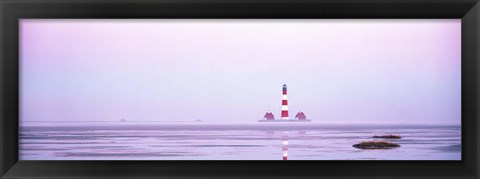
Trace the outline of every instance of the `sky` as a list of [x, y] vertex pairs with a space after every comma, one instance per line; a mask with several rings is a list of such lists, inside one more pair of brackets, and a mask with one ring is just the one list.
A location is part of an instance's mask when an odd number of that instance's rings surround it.
[[250, 123], [262, 118], [267, 110], [271, 110], [276, 118], [280, 118], [282, 85], [287, 84], [290, 116], [294, 116], [300, 110], [315, 122], [336, 123], [419, 123], [434, 124], [447, 123], [460, 124], [461, 54], [461, 19], [334, 20], [322, 19], [300, 20], [232, 20], [155, 19], [149, 20], [100, 20], [20, 19], [20, 117], [22, 122], [31, 121], [118, 121], [122, 119], [129, 121], [192, 121], [198, 119], [205, 121]]

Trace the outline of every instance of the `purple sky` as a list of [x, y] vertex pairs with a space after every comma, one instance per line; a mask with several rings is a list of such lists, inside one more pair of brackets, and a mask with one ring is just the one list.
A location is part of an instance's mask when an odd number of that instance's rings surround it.
[[253, 122], [261, 118], [267, 110], [271, 110], [276, 118], [280, 118], [281, 102], [281, 88], [284, 83], [288, 84], [290, 116], [301, 110], [310, 118], [317, 122], [334, 123], [460, 123], [460, 103], [461, 23], [460, 19], [440, 20], [116, 20], [32, 20], [24, 19], [20, 21], [21, 39], [21, 121], [80, 121], [84, 120], [117, 121], [123, 118], [129, 121], [192, 121], [196, 119], [208, 121]]

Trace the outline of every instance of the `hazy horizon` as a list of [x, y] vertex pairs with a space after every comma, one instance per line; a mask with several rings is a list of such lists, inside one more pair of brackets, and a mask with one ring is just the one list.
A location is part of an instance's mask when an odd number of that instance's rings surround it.
[[290, 115], [291, 119], [300, 110], [316, 123], [403, 123], [460, 124], [460, 109], [461, 19], [387, 20], [71, 20], [52, 20], [20, 19], [20, 122], [51, 121], [65, 122], [86, 121], [118, 121], [125, 118], [128, 122], [143, 121], [191, 121], [199, 119], [206, 122], [229, 122], [250, 123], [262, 118], [266, 110], [271, 110], [276, 118], [280, 118], [282, 85], [287, 83]]
[[[48, 123], [52, 122], [59, 123], [65, 122], [66, 123], [83, 123], [102, 122], [106, 122], [110, 123], [113, 122], [121, 124], [136, 123], [180, 123], [203, 124], [208, 124], [212, 123], [217, 124], [215, 123], [222, 124], [220, 123], [231, 124], [239, 124], [238, 121], [233, 121], [211, 120], [202, 120], [201, 122], [197, 122], [193, 120], [170, 120], [172, 121], [164, 120], [161, 121], [157, 120], [146, 120], [142, 121], [136, 120], [131, 121], [111, 120], [96, 120], [98, 121], [90, 120], [81, 120], [77, 121], [67, 120], [62, 121], [60, 120], [45, 120], [43, 121], [34, 120], [30, 121], [20, 121], [26, 123], [47, 122]], [[415, 122], [406, 123], [402, 122], [329, 122], [325, 119], [322, 121], [312, 121], [307, 123], [312, 123], [332, 125], [344, 125], [342, 124], [351, 125], [377, 125], [375, 124], [382, 125], [457, 125], [461, 125], [460, 122], [451, 122], [439, 123]], [[258, 124], [258, 121], [254, 120], [250, 121], [246, 121], [240, 123], [242, 124]], [[286, 123], [291, 125], [295, 125], [298, 123]], [[264, 125], [270, 125], [268, 122]], [[279, 125], [283, 125], [281, 122]]]

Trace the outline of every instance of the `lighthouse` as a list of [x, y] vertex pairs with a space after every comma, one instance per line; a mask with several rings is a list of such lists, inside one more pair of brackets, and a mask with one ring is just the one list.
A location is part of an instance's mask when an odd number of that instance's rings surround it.
[[284, 120], [288, 120], [289, 115], [288, 114], [288, 105], [287, 92], [287, 88], [286, 84], [283, 85], [282, 96], [282, 102], [281, 115], [281, 119]]
[[289, 119], [288, 105], [287, 92], [287, 85], [285, 84], [283, 84], [282, 89], [282, 102], [280, 118], [275, 119], [275, 118], [271, 111], [267, 111], [264, 116], [263, 119], [258, 120], [258, 122], [311, 122], [311, 120], [306, 118], [305, 114], [304, 113], [300, 111], [295, 117], [296, 118]]

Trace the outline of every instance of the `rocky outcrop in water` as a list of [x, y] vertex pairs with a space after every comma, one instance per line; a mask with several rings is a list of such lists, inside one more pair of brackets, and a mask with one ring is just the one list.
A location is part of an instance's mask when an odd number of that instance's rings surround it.
[[361, 149], [389, 149], [399, 147], [401, 146], [398, 144], [393, 143], [384, 141], [365, 141], [358, 144], [353, 145], [353, 147]]
[[401, 136], [397, 135], [376, 135], [371, 138], [376, 138], [391, 139], [401, 139]]

